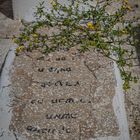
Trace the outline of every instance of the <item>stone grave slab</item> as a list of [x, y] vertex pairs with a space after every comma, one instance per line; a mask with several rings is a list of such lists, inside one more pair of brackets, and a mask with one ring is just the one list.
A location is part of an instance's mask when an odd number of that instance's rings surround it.
[[113, 98], [115, 95], [115, 77], [113, 69], [113, 62], [108, 59], [97, 52], [91, 51], [81, 54], [76, 48], [72, 48], [69, 50], [63, 48], [55, 52], [53, 52], [48, 55], [44, 55], [38, 50], [33, 50], [33, 52], [29, 52], [23, 53], [18, 56], [16, 56], [11, 73], [11, 79], [12, 87], [10, 95], [13, 100], [11, 104], [13, 116], [11, 121], [10, 130], [15, 132], [17, 135], [20, 134], [26, 136], [27, 140], [88, 140], [100, 137], [105, 137], [112, 136], [117, 137], [120, 133], [116, 115], [115, 114], [113, 106]]

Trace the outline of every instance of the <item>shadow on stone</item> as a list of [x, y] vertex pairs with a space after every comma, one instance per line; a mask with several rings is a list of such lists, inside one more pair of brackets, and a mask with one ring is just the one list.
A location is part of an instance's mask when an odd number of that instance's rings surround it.
[[138, 57], [139, 63], [139, 67], [140, 65], [140, 27], [138, 26], [133, 29], [133, 30], [135, 34], [134, 33], [134, 38], [136, 42], [135, 44], [136, 52]]
[[12, 19], [13, 19], [13, 11], [12, 4], [12, 0], [0, 0], [0, 12], [7, 16], [8, 17]]

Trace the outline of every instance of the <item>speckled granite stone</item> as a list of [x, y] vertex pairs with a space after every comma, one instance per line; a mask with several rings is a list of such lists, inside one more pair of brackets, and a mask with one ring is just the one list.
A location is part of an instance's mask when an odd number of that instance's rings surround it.
[[92, 52], [88, 52], [82, 55], [78, 53], [78, 51], [72, 48], [68, 51], [61, 51], [52, 53], [47, 56], [43, 55], [37, 50], [30, 53], [24, 53], [16, 57], [13, 67], [12, 74], [12, 90], [11, 97], [13, 97], [13, 115], [10, 128], [15, 131], [26, 136], [28, 140], [87, 140], [91, 138], [101, 137], [108, 136], [116, 136], [119, 134], [119, 130], [113, 108], [112, 103], [115, 92], [115, 83], [113, 71], [113, 67], [112, 62], [108, 59], [97, 53]]

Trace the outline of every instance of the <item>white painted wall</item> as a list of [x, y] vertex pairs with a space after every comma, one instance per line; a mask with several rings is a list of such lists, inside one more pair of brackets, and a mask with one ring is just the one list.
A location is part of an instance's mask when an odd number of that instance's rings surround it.
[[[34, 18], [33, 14], [35, 10], [38, 3], [42, 1], [45, 1], [45, 4], [46, 10], [51, 8], [51, 4], [50, 4], [52, 0], [12, 0], [13, 2], [13, 7], [14, 19], [23, 19], [27, 21], [29, 21], [29, 22], [34, 20]], [[66, 5], [74, 0], [59, 0], [57, 1], [63, 4], [67, 4]], [[94, 5], [96, 4], [96, 0], [93, 0], [93, 2], [90, 1], [90, 4], [91, 2], [93, 6]], [[80, 8], [82, 8], [82, 3], [81, 6]]]
[[32, 21], [33, 19], [33, 14], [35, 7], [40, 0], [13, 0], [13, 7], [14, 19], [24, 19], [28, 21]]
[[[33, 14], [36, 8], [35, 8], [39, 2], [43, 1], [41, 0], [13, 0], [13, 5], [14, 19], [23, 19], [27, 21], [33, 21], [34, 19], [34, 18]], [[45, 2], [45, 7], [47, 7], [47, 9], [50, 9], [51, 7], [50, 1], [52, 0], [44, 0]], [[68, 0], [59, 0], [59, 2], [63, 3], [68, 4]]]

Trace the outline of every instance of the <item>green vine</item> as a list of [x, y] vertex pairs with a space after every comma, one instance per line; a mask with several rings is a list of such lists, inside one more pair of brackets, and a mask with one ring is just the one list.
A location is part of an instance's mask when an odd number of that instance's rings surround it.
[[[134, 38], [135, 34], [133, 23], [133, 21], [124, 19], [124, 17], [128, 12], [132, 12], [132, 8], [129, 5], [127, 0], [118, 0], [121, 6], [115, 11], [111, 14], [107, 11], [107, 7], [111, 6], [114, 0], [105, 0], [101, 1], [97, 0], [95, 5], [93, 5], [93, 0], [79, 0], [71, 1], [69, 0], [69, 4], [65, 5], [60, 3], [56, 0], [51, 1], [52, 8], [49, 12], [45, 10], [44, 1], [39, 3], [36, 9], [35, 15], [36, 21], [30, 24], [24, 24], [24, 29], [18, 37], [14, 37], [14, 42], [18, 44], [16, 51], [17, 56], [21, 51], [31, 51], [37, 48], [42, 48], [42, 52], [47, 54], [55, 50], [61, 46], [68, 48], [80, 45], [80, 52], [83, 53], [88, 50], [92, 48], [92, 49], [97, 50], [105, 56], [111, 59], [116, 62], [120, 71], [123, 81], [124, 81], [123, 86], [124, 90], [130, 89], [130, 82], [137, 82], [137, 77], [133, 76], [129, 70], [133, 65], [128, 60], [132, 59], [134, 53], [135, 47], [139, 41]], [[50, 35], [46, 33], [42, 34], [38, 29], [47, 28], [54, 28], [58, 31], [56, 33], [55, 31]], [[128, 49], [127, 46], [131, 46], [132, 49]], [[135, 19], [136, 21], [139, 19]]]

